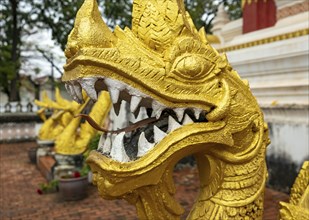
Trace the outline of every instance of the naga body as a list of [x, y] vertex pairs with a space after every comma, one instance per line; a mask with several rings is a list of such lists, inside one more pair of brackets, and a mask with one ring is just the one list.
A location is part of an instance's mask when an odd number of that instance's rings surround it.
[[77, 15], [74, 27], [69, 36], [65, 53], [67, 58], [63, 80], [77, 101], [82, 102], [81, 87], [85, 90], [90, 97], [95, 100], [99, 92], [104, 90], [109, 91], [114, 106], [110, 115], [110, 131], [102, 135], [97, 151], [93, 151], [88, 158], [88, 162], [94, 174], [94, 182], [97, 186], [102, 197], [106, 199], [124, 199], [136, 206], [139, 219], [179, 219], [184, 211], [180, 204], [173, 197], [175, 190], [172, 174], [175, 164], [184, 157], [191, 155], [195, 157], [199, 171], [200, 193], [187, 219], [262, 219], [265, 182], [267, 173], [265, 161], [265, 150], [269, 142], [267, 126], [264, 122], [263, 115], [246, 81], [241, 79], [237, 72], [231, 67], [225, 55], [220, 55], [207, 41], [204, 28], [197, 31], [181, 0], [134, 0], [132, 27], [123, 29], [116, 27], [112, 33], [101, 17], [95, 0], [85, 0]]

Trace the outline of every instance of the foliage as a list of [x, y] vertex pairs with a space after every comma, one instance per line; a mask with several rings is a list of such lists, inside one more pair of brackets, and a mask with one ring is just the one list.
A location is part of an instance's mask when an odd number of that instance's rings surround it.
[[125, 0], [111, 0], [109, 1], [100, 1], [100, 5], [101, 5], [103, 9], [103, 13], [105, 20], [106, 24], [110, 27], [113, 28], [117, 25], [118, 25], [123, 28], [126, 26], [129, 27], [131, 26], [132, 15], [131, 17], [132, 9], [132, 5], [131, 1]]
[[9, 45], [0, 45], [0, 88], [2, 88], [3, 89], [1, 90], [7, 94], [9, 93], [9, 86], [7, 82], [8, 80], [12, 80], [14, 78], [16, 70], [16, 63], [14, 63], [11, 59], [11, 55], [10, 51], [11, 49]]
[[235, 20], [242, 17], [242, 11], [241, 4], [241, 0], [223, 0], [223, 3], [225, 7], [226, 8], [229, 15], [230, 20]]
[[90, 169], [89, 165], [85, 163], [85, 161], [89, 155], [89, 154], [92, 150], [96, 150], [98, 146], [100, 139], [101, 135], [99, 134], [95, 134], [97, 135], [93, 137], [90, 141], [88, 145], [87, 151], [83, 154], [84, 162], [83, 166], [80, 172], [82, 176], [87, 175], [90, 170]]
[[[53, 39], [64, 49], [67, 41], [67, 37], [73, 26], [76, 13], [82, 4], [84, 0], [55, 1], [33, 0], [1, 0], [0, 11], [0, 86], [2, 91], [10, 95], [10, 100], [15, 101], [19, 99], [18, 95], [19, 83], [19, 72], [23, 59], [28, 59], [21, 56], [21, 51], [27, 48], [23, 39], [24, 36], [28, 36], [38, 32], [42, 29], [47, 29], [51, 30]], [[204, 26], [207, 32], [210, 33], [211, 23], [217, 10], [219, 4], [224, 4], [231, 18], [234, 19], [241, 17], [241, 0], [185, 0], [188, 10], [198, 28]], [[112, 29], [117, 25], [122, 27], [126, 26], [130, 26], [131, 21], [132, 1], [122, 0], [113, 0], [105, 1], [99, 0], [99, 5], [106, 22]]]
[[50, 182], [44, 183], [40, 183], [39, 185], [39, 189], [37, 189], [37, 193], [39, 194], [43, 194], [50, 193], [58, 191], [58, 189], [59, 181], [57, 180], [51, 180]]
[[[73, 27], [75, 17], [78, 10], [81, 6], [84, 0], [71, 0], [69, 1], [38, 1], [31, 6], [35, 8], [34, 12], [37, 16], [37, 21], [41, 29], [42, 28], [46, 28], [51, 29], [53, 38], [61, 47], [64, 51], [67, 40], [67, 37]], [[129, 1], [123, 0], [118, 1], [114, 0], [108, 1], [99, 1], [99, 6], [102, 12], [104, 17], [107, 18], [105, 21], [112, 29], [117, 25], [124, 26], [129, 26], [131, 19], [131, 9], [132, 5]]]
[[96, 150], [99, 142], [100, 140], [101, 134], [97, 133], [99, 134], [96, 134], [94, 138], [92, 138], [88, 146], [88, 150], [90, 151], [92, 150]]
[[84, 164], [81, 170], [80, 171], [80, 175], [83, 176], [87, 176], [90, 170], [90, 168], [88, 164], [84, 163]]
[[[3, 92], [8, 93], [18, 88], [17, 79], [18, 75], [17, 73], [19, 69], [20, 63], [20, 37], [21, 30], [18, 25], [19, 20], [22, 19], [23, 15], [18, 16], [17, 8], [18, 2], [17, 0], [3, 0], [3, 1], [0, 7], [0, 50], [1, 48], [0, 57], [0, 64], [1, 68], [0, 71], [1, 77], [1, 81], [0, 85]], [[14, 96], [13, 99], [18, 99], [16, 92], [15, 94], [11, 94]]]
[[220, 4], [224, 4], [225, 8], [225, 9], [229, 15], [230, 19], [233, 20], [240, 18], [242, 14], [241, 5], [241, 1], [239, 0], [220, 0], [216, 1], [210, 0], [185, 0], [185, 2], [187, 9], [191, 16], [194, 23], [198, 29], [202, 27], [204, 27], [207, 33], [211, 33], [212, 22], [217, 12], [218, 8]]
[[53, 39], [59, 44], [60, 44], [62, 49], [64, 50], [68, 35], [72, 28], [74, 23], [74, 19], [78, 10], [82, 4], [84, 0], [72, 0], [68, 1], [37, 1], [31, 6], [36, 9], [34, 10], [37, 18], [38, 26], [41, 28], [46, 28], [51, 30]]

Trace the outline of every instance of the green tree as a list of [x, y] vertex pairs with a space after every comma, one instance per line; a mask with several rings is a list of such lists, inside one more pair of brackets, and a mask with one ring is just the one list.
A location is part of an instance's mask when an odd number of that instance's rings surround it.
[[0, 89], [9, 96], [9, 101], [17, 101], [20, 99], [19, 95], [20, 75], [19, 77], [20, 68], [24, 59], [28, 57], [22, 57], [22, 49], [26, 50], [29, 49], [24, 40], [24, 37], [31, 35], [40, 31], [43, 29], [51, 29], [54, 38], [56, 42], [64, 47], [68, 33], [72, 28], [75, 16], [78, 9], [84, 0], [56, 1], [51, 1], [39, 0], [35, 1], [29, 0], [1, 0], [0, 11], [0, 77], [1, 81], [0, 85]]
[[[22, 58], [21, 54], [24, 44], [22, 36], [30, 35], [42, 29], [48, 29], [52, 30], [52, 36], [56, 43], [64, 50], [67, 41], [67, 37], [73, 26], [76, 13], [82, 4], [84, 0], [53, 1], [37, 0], [1, 0], [0, 11], [0, 82], [1, 90], [9, 95], [9, 100], [14, 101], [19, 100], [19, 72]], [[207, 32], [210, 33], [211, 25], [213, 19], [220, 4], [224, 4], [232, 20], [241, 17], [241, 0], [184, 0], [187, 8], [198, 28], [204, 26]], [[114, 28], [117, 24], [121, 27], [130, 26], [131, 22], [132, 1], [122, 0], [111, 0], [107, 1], [99, 0], [99, 5], [102, 13], [108, 26]]]
[[242, 16], [241, 1], [242, 0], [219, 0], [215, 1], [211, 0], [185, 0], [185, 5], [198, 29], [202, 27], [204, 27], [207, 33], [211, 33], [212, 23], [213, 19], [214, 19], [218, 9], [219, 5], [224, 4], [226, 10], [229, 15], [230, 19], [233, 20], [240, 18]]
[[[73, 26], [76, 13], [82, 4], [84, 0], [71, 0], [69, 1], [44, 1], [33, 4], [34, 9], [33, 13], [37, 15], [41, 25], [41, 28], [50, 28], [52, 31], [54, 40], [62, 46], [60, 47], [64, 50], [66, 43], [68, 34], [69, 34]], [[226, 9], [230, 16], [231, 20], [241, 17], [242, 12], [241, 9], [241, 0], [219, 0], [215, 1], [211, 0], [184, 0], [188, 10], [198, 28], [204, 26], [207, 32], [210, 33], [211, 24], [214, 17], [220, 4], [224, 4]], [[132, 1], [124, 0], [111, 0], [107, 1], [99, 0], [99, 6], [105, 21], [112, 30], [117, 25], [123, 28], [126, 26], [130, 27], [131, 25]]]
[[132, 2], [127, 0], [111, 0], [107, 1], [100, 1], [100, 5], [102, 8], [102, 13], [105, 19], [106, 24], [110, 27], [113, 28], [117, 25], [118, 25], [123, 28], [126, 26], [129, 27], [131, 26], [132, 14]]
[[20, 60], [20, 43], [21, 45], [20, 37], [21, 29], [19, 24], [20, 18], [18, 10], [18, 0], [3, 0], [3, 3], [0, 7], [0, 43], [1, 41], [0, 48], [1, 49], [0, 56], [0, 63], [1, 85], [2, 89], [5, 93], [9, 94], [10, 101], [14, 101], [19, 99], [19, 94], [15, 91], [18, 91], [18, 83], [19, 77], [18, 73], [20, 65], [19, 58]]
[[[67, 38], [73, 26], [75, 17], [78, 10], [81, 6], [84, 1], [82, 0], [71, 0], [69, 1], [46, 1], [38, 2], [33, 5], [38, 16], [38, 20], [41, 28], [48, 28], [52, 30], [52, 34], [53, 38], [61, 47], [64, 51], [67, 40]], [[117, 25], [124, 26], [129, 26], [131, 19], [131, 12], [132, 2], [125, 0], [117, 0], [101, 1], [99, 0], [99, 6], [104, 17], [108, 19], [105, 19], [106, 24], [112, 28], [113, 28]]]
[[56, 43], [62, 46], [60, 47], [64, 50], [67, 39], [67, 37], [73, 26], [75, 17], [78, 10], [81, 6], [84, 0], [57, 1], [46, 1], [42, 0], [38, 1], [31, 6], [35, 8], [35, 12], [37, 15], [37, 23], [38, 27], [42, 29], [44, 28], [52, 30], [52, 36]]
[[[19, 94], [19, 87], [20, 83], [19, 76], [20, 68], [22, 64], [22, 59], [21, 52], [23, 48], [26, 49], [25, 42], [23, 41], [23, 37], [33, 34], [43, 29], [52, 29], [52, 36], [56, 43], [64, 50], [68, 35], [72, 28], [77, 11], [83, 3], [83, 0], [57, 1], [51, 1], [39, 0], [35, 1], [29, 0], [1, 0], [0, 11], [0, 89], [9, 96], [9, 101], [17, 101], [20, 99]], [[107, 23], [110, 27], [114, 27], [116, 25], [128, 25], [130, 20], [131, 3], [124, 0], [118, 1], [112, 0], [110, 1], [100, 1], [101, 10], [108, 18]]]

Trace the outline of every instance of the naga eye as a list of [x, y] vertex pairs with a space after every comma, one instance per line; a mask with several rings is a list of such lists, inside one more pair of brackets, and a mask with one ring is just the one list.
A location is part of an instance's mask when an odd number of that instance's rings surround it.
[[205, 78], [211, 71], [214, 67], [214, 64], [201, 56], [195, 55], [187, 55], [176, 59], [172, 67], [172, 73], [174, 74], [173, 78], [178, 78], [190, 80], [201, 80]]

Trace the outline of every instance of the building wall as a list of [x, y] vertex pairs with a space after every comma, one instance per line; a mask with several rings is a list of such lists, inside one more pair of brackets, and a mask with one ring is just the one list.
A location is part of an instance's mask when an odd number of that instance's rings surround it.
[[309, 68], [309, 59], [308, 36], [304, 36], [287, 40], [250, 48], [228, 52], [227, 55], [232, 65], [239, 73], [241, 77], [248, 80], [252, 91], [263, 110], [265, 118], [269, 125], [271, 143], [267, 151], [269, 156], [281, 157], [294, 163], [301, 165], [305, 159], [309, 159], [309, 136], [309, 121], [308, 117], [309, 113]]
[[221, 45], [215, 45], [220, 52], [226, 52], [228, 58], [233, 67], [240, 75], [244, 79], [249, 80], [251, 91], [256, 97], [264, 113], [265, 119], [269, 125], [271, 143], [267, 152], [268, 156], [272, 158], [277, 158], [291, 164], [301, 165], [305, 159], [309, 160], [309, 60], [308, 9], [304, 8], [304, 1], [298, 1], [280, 1], [278, 8], [282, 13], [287, 11], [291, 12], [288, 16], [282, 16], [275, 26], [256, 31], [246, 34], [241, 34], [242, 24], [242, 19], [231, 22], [225, 24], [218, 33], [220, 33]]

